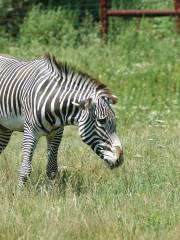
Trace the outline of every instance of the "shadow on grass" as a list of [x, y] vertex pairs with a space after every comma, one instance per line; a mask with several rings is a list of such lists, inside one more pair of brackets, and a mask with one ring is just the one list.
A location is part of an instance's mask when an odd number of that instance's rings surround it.
[[70, 192], [75, 194], [79, 196], [80, 195], [84, 193], [85, 193], [88, 188], [88, 182], [86, 177], [81, 170], [77, 169], [69, 168], [64, 168], [59, 172], [54, 180], [49, 180], [45, 175], [41, 173], [37, 173], [37, 175], [33, 177], [32, 178], [27, 184], [30, 191], [34, 189], [35, 187], [35, 191], [42, 193], [45, 193], [53, 191], [56, 194], [65, 195], [65, 194]]

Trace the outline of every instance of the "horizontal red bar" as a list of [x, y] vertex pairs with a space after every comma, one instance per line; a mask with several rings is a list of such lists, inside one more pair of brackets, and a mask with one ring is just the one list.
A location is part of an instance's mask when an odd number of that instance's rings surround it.
[[122, 16], [129, 17], [127, 16], [138, 17], [152, 17], [169, 16], [180, 16], [180, 10], [177, 11], [173, 10], [108, 10], [107, 13], [108, 16]]

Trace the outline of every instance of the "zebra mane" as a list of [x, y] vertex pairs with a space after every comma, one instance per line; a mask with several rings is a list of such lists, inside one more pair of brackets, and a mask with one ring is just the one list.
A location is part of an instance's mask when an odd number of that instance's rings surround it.
[[58, 71], [62, 72], [66, 74], [71, 73], [73, 72], [78, 74], [89, 81], [94, 83], [97, 88], [98, 91], [102, 93], [101, 94], [107, 97], [109, 96], [110, 98], [112, 95], [112, 94], [109, 88], [103, 83], [99, 80], [80, 70], [75, 67], [70, 65], [66, 62], [61, 62], [57, 60], [56, 60], [55, 56], [48, 53], [43, 57], [46, 59], [51, 63], [51, 65], [56, 67]]

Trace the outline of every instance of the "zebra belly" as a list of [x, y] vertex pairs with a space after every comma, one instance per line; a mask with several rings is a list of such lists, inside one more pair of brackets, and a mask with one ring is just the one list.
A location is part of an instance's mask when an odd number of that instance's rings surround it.
[[13, 131], [18, 131], [22, 132], [24, 128], [24, 116], [19, 115], [19, 116], [4, 117], [0, 117], [0, 125], [1, 125], [6, 128]]

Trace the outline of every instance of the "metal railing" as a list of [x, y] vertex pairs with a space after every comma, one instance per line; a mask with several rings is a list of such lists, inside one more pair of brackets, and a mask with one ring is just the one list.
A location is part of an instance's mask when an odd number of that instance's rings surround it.
[[100, 0], [100, 13], [101, 29], [103, 37], [105, 37], [108, 33], [108, 29], [109, 17], [164, 17], [169, 16], [176, 17], [176, 27], [178, 32], [180, 32], [180, 0], [172, 0], [174, 3], [174, 10], [151, 10], [141, 9], [143, 10], [135, 9], [130, 9], [124, 10], [120, 9], [118, 10], [112, 9], [108, 9], [108, 0]]

